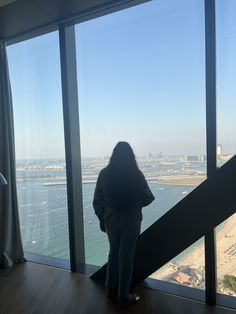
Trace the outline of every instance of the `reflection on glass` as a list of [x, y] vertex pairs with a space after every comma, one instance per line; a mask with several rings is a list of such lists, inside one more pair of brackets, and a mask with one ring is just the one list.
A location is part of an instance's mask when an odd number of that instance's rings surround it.
[[[216, 53], [217, 57], [217, 136], [218, 140], [217, 153], [217, 164], [219, 168], [226, 162], [236, 153], [236, 139], [234, 135], [236, 134], [235, 119], [235, 106], [236, 92], [234, 84], [236, 76], [236, 64], [235, 60], [236, 44], [235, 22], [236, 14], [236, 1], [224, 1], [216, 0], [216, 37], [217, 49]], [[236, 296], [236, 215], [233, 215], [219, 226], [216, 229], [217, 268], [217, 289], [219, 293]]]
[[[114, 146], [120, 140], [128, 141], [134, 149], [140, 169], [142, 170], [156, 199], [151, 205], [143, 209], [142, 232], [146, 229], [206, 178], [205, 134], [204, 27], [204, 2], [197, 0], [182, 0], [175, 3], [171, 0], [154, 1], [77, 25], [76, 32], [81, 138], [85, 234], [86, 263], [100, 265], [106, 261], [109, 248], [106, 236], [100, 232], [98, 221], [93, 211], [92, 201], [96, 179], [99, 172], [108, 162]], [[203, 240], [188, 250], [188, 259], [189, 267], [198, 267], [201, 284], [195, 286], [202, 288], [204, 285]], [[174, 272], [168, 263], [168, 276]], [[194, 262], [191, 262], [191, 256], [195, 256]], [[198, 253], [193, 253], [199, 245]]]
[[7, 50], [9, 62], [13, 99], [16, 149], [16, 159], [17, 189], [21, 229], [24, 251], [57, 258], [69, 259], [69, 245], [68, 236], [66, 178], [64, 150], [63, 120], [62, 111], [58, 32], [49, 34], [9, 46]]

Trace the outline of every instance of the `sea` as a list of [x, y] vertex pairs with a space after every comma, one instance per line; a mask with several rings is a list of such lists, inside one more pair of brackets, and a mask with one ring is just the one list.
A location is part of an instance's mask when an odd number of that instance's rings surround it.
[[[47, 171], [47, 173], [38, 171], [27, 171], [17, 170], [17, 188], [21, 233], [24, 251], [35, 254], [69, 260], [69, 240], [68, 225], [67, 202], [67, 187], [65, 183], [65, 176], [63, 177], [61, 171]], [[86, 264], [101, 266], [107, 261], [107, 257], [109, 250], [107, 235], [99, 230], [99, 223], [92, 206], [95, 183], [84, 182], [82, 187], [83, 189], [83, 214], [84, 230], [85, 252]], [[141, 230], [143, 232], [184, 197], [192, 191], [193, 187], [189, 186], [171, 185], [165, 185], [153, 183], [149, 183], [150, 188], [155, 197], [155, 201], [148, 206], [143, 208], [143, 218]], [[162, 249], [155, 245], [155, 240], [153, 240], [152, 244], [154, 250]], [[175, 258], [176, 261], [184, 255]]]

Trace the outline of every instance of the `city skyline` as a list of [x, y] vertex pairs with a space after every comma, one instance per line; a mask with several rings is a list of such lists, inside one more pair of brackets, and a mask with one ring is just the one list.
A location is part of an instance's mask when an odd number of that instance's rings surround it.
[[[207, 157], [208, 156], [204, 153], [200, 153], [186, 154], [180, 152], [178, 153], [172, 154], [168, 154], [164, 152], [148, 151], [141, 155], [135, 154], [136, 159], [137, 158], [144, 158], [149, 159], [147, 158], [152, 158], [179, 157], [188, 157], [192, 156], [205, 157], [205, 161]], [[216, 156], [219, 160], [219, 158], [224, 156], [230, 158], [230, 157], [235, 154], [229, 154], [228, 152], [224, 151], [224, 147], [219, 142], [216, 147]], [[23, 161], [29, 160], [27, 161], [34, 160], [48, 160], [48, 161], [52, 160], [56, 161], [57, 160], [61, 161], [65, 161], [65, 157], [55, 156], [52, 157], [44, 159], [36, 158], [20, 159], [16, 159], [16, 161]], [[81, 156], [81, 160], [86, 159], [97, 159], [95, 158], [102, 159], [108, 159], [111, 157], [112, 151], [112, 149], [110, 155], [90, 156]]]

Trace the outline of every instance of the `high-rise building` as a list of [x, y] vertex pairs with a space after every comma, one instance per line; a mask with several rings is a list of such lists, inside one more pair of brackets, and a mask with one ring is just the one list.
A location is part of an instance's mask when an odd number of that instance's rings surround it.
[[153, 154], [151, 152], [147, 152], [146, 157], [148, 159], [149, 159], [153, 158]]
[[197, 155], [188, 155], [187, 158], [187, 162], [194, 162], [199, 161], [199, 156]]
[[221, 156], [222, 154], [222, 146], [223, 145], [219, 144], [217, 146], [217, 158]]

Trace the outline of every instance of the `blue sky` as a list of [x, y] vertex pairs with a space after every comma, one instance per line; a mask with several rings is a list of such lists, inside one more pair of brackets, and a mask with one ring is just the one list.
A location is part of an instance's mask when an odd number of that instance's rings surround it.
[[[202, 0], [182, 0], [178, 1], [168, 0], [157, 0], [86, 22], [76, 26], [78, 82], [82, 156], [87, 157], [110, 155], [113, 147], [118, 140], [126, 140], [130, 142], [137, 155], [145, 155], [147, 151], [166, 154], [184, 154], [205, 153], [205, 102], [204, 9]], [[18, 158], [36, 158], [63, 157], [63, 127], [58, 32], [49, 34], [7, 47], [8, 51], [14, 106], [16, 137], [16, 149]], [[236, 72], [234, 60], [235, 48], [235, 23], [232, 9], [236, 7], [235, 3], [230, 0], [223, 3], [217, 2], [218, 49], [217, 53], [218, 71], [218, 142], [223, 145], [223, 150], [231, 153], [235, 152], [234, 128], [235, 98], [233, 80]]]

